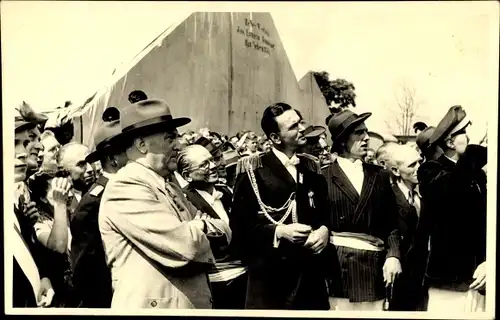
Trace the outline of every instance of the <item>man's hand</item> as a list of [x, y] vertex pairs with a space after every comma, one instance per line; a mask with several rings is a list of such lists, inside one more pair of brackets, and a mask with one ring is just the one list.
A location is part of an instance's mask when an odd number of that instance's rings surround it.
[[384, 281], [386, 284], [386, 286], [393, 283], [397, 276], [402, 273], [402, 270], [400, 262], [398, 258], [392, 257], [390, 257], [386, 259], [386, 260], [383, 267], [383, 273]]
[[475, 290], [480, 290], [485, 288], [486, 282], [486, 262], [482, 262], [476, 269], [473, 275], [473, 279], [476, 279], [470, 284], [470, 289]]
[[293, 243], [300, 243], [305, 242], [311, 232], [311, 227], [307, 225], [297, 223], [293, 223], [295, 224], [281, 225], [276, 226], [276, 234], [278, 239], [285, 239]]
[[30, 201], [24, 208], [24, 216], [28, 218], [31, 222], [33, 224], [35, 224], [37, 221], [39, 217], [39, 213], [37, 207], [36, 209], [36, 204], [34, 201]]
[[322, 226], [319, 228], [311, 232], [304, 245], [306, 248], [310, 248], [315, 254], [319, 254], [327, 245], [329, 241], [329, 232], [327, 228], [328, 227]]
[[52, 304], [52, 300], [55, 292], [54, 291], [51, 283], [49, 279], [47, 278], [42, 278], [40, 284], [40, 290], [38, 296], [37, 302], [38, 307], [48, 307]]
[[63, 177], [56, 177], [52, 180], [51, 184], [52, 188], [52, 196], [55, 203], [60, 205], [62, 204], [66, 204], [68, 200], [69, 192], [72, 186], [70, 181], [69, 178]]

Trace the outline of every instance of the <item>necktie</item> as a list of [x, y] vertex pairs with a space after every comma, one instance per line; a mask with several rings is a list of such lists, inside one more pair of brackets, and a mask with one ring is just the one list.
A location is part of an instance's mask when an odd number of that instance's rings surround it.
[[411, 190], [410, 192], [409, 190], [408, 195], [408, 201], [411, 206], [414, 206], [414, 196]]

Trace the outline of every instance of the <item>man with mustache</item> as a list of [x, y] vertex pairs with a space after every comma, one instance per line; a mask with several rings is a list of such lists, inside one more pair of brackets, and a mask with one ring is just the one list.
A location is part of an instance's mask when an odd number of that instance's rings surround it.
[[420, 216], [421, 208], [421, 196], [417, 189], [418, 183], [417, 172], [423, 159], [415, 148], [405, 145], [393, 144], [388, 146], [386, 166], [391, 172], [393, 176], [392, 188], [395, 194], [398, 210], [397, 222], [401, 237], [400, 248], [402, 269], [403, 271], [400, 277], [395, 281], [393, 295], [393, 300], [391, 304], [391, 310], [404, 311], [418, 311], [424, 310], [422, 306], [424, 298], [422, 283], [426, 260], [427, 252], [416, 254], [415, 249], [415, 235]]
[[221, 220], [201, 219], [201, 215], [185, 198], [181, 189], [171, 179], [177, 167], [177, 155], [180, 150], [178, 128], [190, 122], [190, 118], [173, 118], [169, 106], [164, 100], [148, 99], [120, 108], [121, 136], [129, 161], [108, 182], [102, 196], [99, 211], [99, 227], [106, 255], [106, 259], [112, 275], [113, 296], [111, 304], [111, 309], [157, 308], [184, 309], [201, 308], [212, 309], [211, 294], [207, 274], [215, 260], [206, 234], [215, 231], [219, 231], [228, 243], [231, 239], [231, 232], [227, 223]]
[[[231, 218], [230, 222], [235, 241], [240, 248], [240, 257], [248, 267], [248, 286], [245, 308], [252, 309], [329, 310], [328, 295], [326, 282], [333, 267], [326, 258], [330, 256], [327, 249], [329, 235], [326, 204], [326, 184], [322, 176], [309, 170], [305, 164], [306, 160], [299, 159], [296, 154], [297, 149], [306, 143], [305, 130], [301, 116], [290, 105], [281, 102], [268, 106], [264, 111], [261, 123], [263, 131], [273, 144], [272, 150], [264, 154], [240, 159], [239, 164], [241, 173], [235, 187]], [[333, 263], [337, 262], [336, 256]]]
[[372, 113], [356, 114], [346, 109], [330, 117], [328, 125], [332, 139], [332, 150], [336, 155], [336, 159], [329, 167], [322, 169], [328, 185], [330, 224], [332, 235], [330, 240], [336, 247], [342, 275], [342, 285], [343, 291], [340, 296], [331, 298], [331, 307], [337, 310], [382, 310], [386, 292], [384, 281], [387, 287], [392, 284], [395, 278], [401, 271], [399, 244], [399, 236], [397, 224], [397, 208], [388, 172], [379, 166], [361, 162], [367, 152], [369, 136], [364, 122]]

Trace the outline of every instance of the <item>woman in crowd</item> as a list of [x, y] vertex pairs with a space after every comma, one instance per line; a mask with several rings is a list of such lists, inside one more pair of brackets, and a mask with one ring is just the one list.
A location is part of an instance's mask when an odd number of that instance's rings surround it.
[[72, 292], [71, 270], [69, 256], [69, 249], [71, 241], [68, 212], [69, 204], [72, 200], [71, 191], [72, 187], [71, 182], [64, 172], [46, 171], [35, 176], [30, 185], [31, 195], [32, 199], [36, 202], [40, 216], [34, 227], [37, 239], [45, 247], [59, 255], [54, 255], [55, 259], [52, 264], [54, 277], [52, 282], [56, 295], [54, 298], [54, 305], [57, 307], [77, 307], [77, 303], [74, 298]]

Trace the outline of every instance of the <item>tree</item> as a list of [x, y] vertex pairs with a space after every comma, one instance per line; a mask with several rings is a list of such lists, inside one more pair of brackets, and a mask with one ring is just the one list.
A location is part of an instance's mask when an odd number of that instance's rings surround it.
[[[400, 87], [399, 94], [400, 95], [396, 94], [396, 102], [397, 106], [394, 110], [390, 110], [394, 113], [394, 121], [396, 125], [396, 130], [400, 135], [409, 136], [413, 134], [413, 125], [416, 114], [418, 108], [420, 103], [416, 99], [416, 90], [413, 88], [403, 83]], [[393, 123], [386, 121], [387, 126], [394, 132]]]
[[329, 73], [325, 71], [319, 72], [312, 72], [318, 85], [325, 98], [326, 101], [331, 111], [336, 111], [346, 108], [350, 106], [354, 107], [356, 106], [355, 101], [356, 95], [354, 91], [355, 89], [354, 85], [350, 82], [344, 79], [336, 79], [331, 81]]

